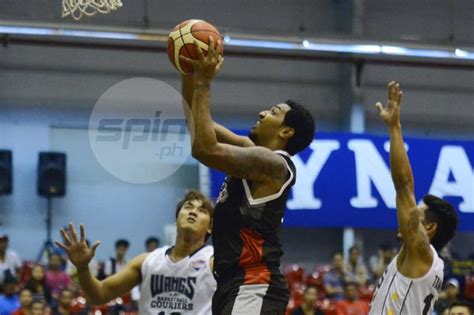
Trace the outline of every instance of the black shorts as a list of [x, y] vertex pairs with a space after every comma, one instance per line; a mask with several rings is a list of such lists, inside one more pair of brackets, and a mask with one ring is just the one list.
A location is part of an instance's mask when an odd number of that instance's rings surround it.
[[266, 284], [244, 284], [243, 278], [238, 277], [232, 280], [221, 283], [218, 282], [217, 289], [213, 297], [212, 306], [212, 313], [215, 315], [284, 315], [288, 304], [289, 294], [287, 283], [283, 275], [279, 274], [273, 274], [270, 279], [270, 283]]

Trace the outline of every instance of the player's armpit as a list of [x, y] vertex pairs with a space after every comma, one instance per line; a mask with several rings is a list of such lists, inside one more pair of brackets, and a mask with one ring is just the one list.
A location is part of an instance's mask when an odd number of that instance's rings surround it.
[[286, 182], [288, 175], [288, 170], [286, 162], [283, 157], [272, 151], [264, 147], [259, 146], [247, 147], [242, 147], [220, 143], [212, 150], [198, 153], [201, 162], [208, 166], [219, 170], [233, 177], [238, 178], [245, 179], [261, 183], [276, 183], [280, 184]]

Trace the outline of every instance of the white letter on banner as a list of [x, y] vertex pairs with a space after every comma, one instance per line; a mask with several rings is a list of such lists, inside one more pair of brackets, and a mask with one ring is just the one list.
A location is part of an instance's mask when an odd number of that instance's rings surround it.
[[[444, 146], [441, 150], [436, 170], [430, 190], [430, 194], [436, 195], [441, 198], [445, 196], [460, 196], [464, 199], [459, 205], [459, 211], [473, 213], [474, 211], [474, 172], [473, 167], [470, 163], [467, 155], [463, 147], [459, 146]], [[451, 183], [448, 179], [451, 172], [455, 181]]]
[[308, 209], [312, 210], [321, 208], [322, 204], [321, 200], [315, 197], [313, 187], [316, 180], [319, 174], [332, 152], [341, 148], [338, 140], [313, 140], [309, 147], [313, 151], [305, 164], [297, 155], [292, 158], [297, 170], [297, 174], [301, 174], [297, 179], [295, 184], [292, 189], [293, 194], [292, 199], [287, 201], [287, 206], [289, 210]]
[[350, 204], [355, 208], [369, 208], [378, 207], [378, 200], [372, 196], [371, 185], [371, 181], [379, 192], [385, 204], [389, 208], [396, 208], [396, 196], [389, 168], [385, 163], [375, 146], [370, 140], [362, 139], [354, 139], [348, 141], [348, 148], [353, 151], [355, 156], [357, 189], [357, 196], [350, 199]]

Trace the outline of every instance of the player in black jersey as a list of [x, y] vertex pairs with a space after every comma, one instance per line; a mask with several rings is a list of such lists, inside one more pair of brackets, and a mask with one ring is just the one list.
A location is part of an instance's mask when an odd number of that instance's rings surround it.
[[290, 188], [294, 184], [296, 177], [295, 167], [290, 157], [308, 146], [314, 138], [315, 122], [309, 112], [298, 103], [287, 101], [260, 112], [258, 121], [253, 127], [248, 137], [237, 136], [225, 128], [213, 122], [210, 113], [210, 84], [222, 65], [223, 59], [216, 51], [212, 38], [206, 57], [198, 46], [199, 61], [182, 58], [194, 66], [194, 76], [183, 77], [183, 94], [191, 108], [189, 125], [192, 136], [192, 152], [194, 157], [204, 164], [221, 171], [228, 175], [222, 187], [214, 212], [212, 236], [215, 252], [214, 269], [217, 281], [217, 290], [213, 299], [213, 313], [221, 315], [232, 314], [284, 314], [288, 300], [288, 290], [286, 282], [279, 269], [282, 252], [278, 234]]

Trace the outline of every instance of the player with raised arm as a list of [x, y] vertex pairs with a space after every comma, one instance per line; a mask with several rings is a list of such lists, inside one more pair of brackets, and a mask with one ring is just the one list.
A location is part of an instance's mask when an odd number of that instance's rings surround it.
[[396, 192], [396, 200], [399, 235], [403, 242], [400, 250], [387, 267], [379, 281], [369, 312], [370, 315], [414, 314], [421, 315], [431, 314], [436, 300], [442, 287], [444, 262], [437, 254], [454, 236], [458, 220], [456, 212], [452, 205], [443, 199], [430, 195], [425, 195], [421, 204], [417, 205], [414, 193], [414, 180], [411, 167], [403, 141], [400, 119], [400, 111], [402, 95], [399, 84], [391, 81], [388, 86], [388, 100], [385, 108], [379, 101], [376, 106], [382, 120], [389, 127], [390, 143], [390, 162], [392, 178]]
[[136, 285], [141, 285], [141, 293], [139, 301], [139, 314], [168, 315], [211, 315], [211, 300], [217, 284], [212, 273], [213, 265], [213, 248], [205, 244], [211, 232], [212, 218], [212, 205], [209, 199], [197, 191], [190, 191], [178, 205], [176, 211], [177, 234], [175, 246], [171, 247], [167, 246], [159, 248], [149, 253], [142, 254], [134, 258], [119, 272], [101, 281], [92, 276], [88, 266], [100, 242], [95, 242], [90, 248], [86, 245], [84, 227], [80, 225], [80, 237], [79, 239], [73, 225], [68, 226], [72, 235], [61, 229], [65, 244], [56, 241], [57, 245], [67, 251], [70, 260], [77, 268], [80, 285], [89, 303], [96, 305], [104, 304], [127, 293]]
[[213, 299], [213, 314], [225, 315], [230, 314], [254, 315], [259, 314], [284, 314], [289, 296], [287, 284], [279, 269], [282, 250], [278, 236], [290, 187], [294, 184], [296, 177], [295, 166], [289, 157], [306, 148], [313, 140], [315, 128], [314, 120], [308, 111], [300, 104], [290, 101], [274, 105], [270, 109], [260, 112], [258, 122], [250, 131], [249, 138], [237, 136], [225, 128], [213, 122], [210, 112], [210, 92], [211, 84], [223, 61], [216, 49], [215, 43], [211, 37], [208, 51], [205, 56], [199, 46], [195, 45], [200, 60], [193, 60], [181, 57], [185, 61], [193, 65], [194, 73], [193, 78], [183, 79], [184, 97], [190, 101], [192, 120], [189, 124], [192, 137], [192, 152], [194, 157], [204, 164], [227, 174], [214, 210], [213, 241], [215, 252], [215, 273], [217, 281], [217, 289]]

